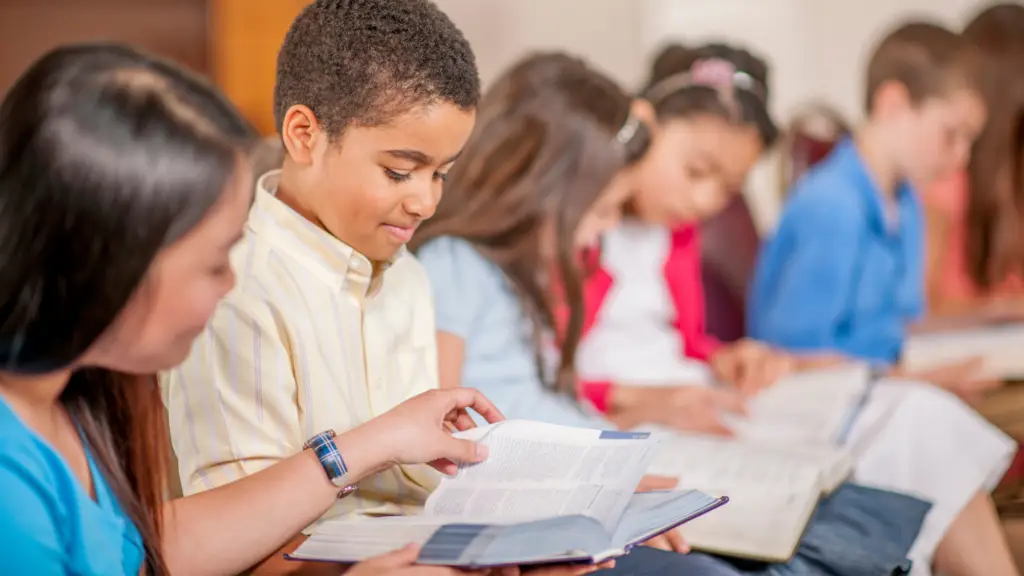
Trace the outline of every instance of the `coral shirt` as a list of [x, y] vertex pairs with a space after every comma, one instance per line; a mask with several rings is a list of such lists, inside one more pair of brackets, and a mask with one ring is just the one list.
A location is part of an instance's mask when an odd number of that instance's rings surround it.
[[[974, 282], [967, 270], [966, 255], [966, 217], [968, 206], [969, 183], [966, 172], [961, 171], [949, 178], [929, 188], [923, 198], [924, 203], [944, 216], [949, 224], [946, 233], [947, 240], [940, 260], [939, 301], [970, 301], [983, 296], [981, 288]], [[998, 285], [991, 291], [992, 295], [1020, 294], [1024, 289], [1024, 279], [1014, 275]]]

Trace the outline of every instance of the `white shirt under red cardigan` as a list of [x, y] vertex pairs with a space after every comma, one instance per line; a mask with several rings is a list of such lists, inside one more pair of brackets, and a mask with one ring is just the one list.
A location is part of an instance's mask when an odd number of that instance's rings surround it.
[[[646, 385], [707, 384], [709, 379], [706, 361], [722, 344], [705, 332], [705, 308], [700, 265], [701, 253], [698, 228], [686, 226], [674, 230], [633, 221], [627, 221], [603, 237], [599, 261], [584, 286], [585, 313], [582, 338], [576, 360], [581, 395], [602, 412], [606, 410], [608, 393], [613, 382]], [[616, 281], [629, 276], [629, 282]]]

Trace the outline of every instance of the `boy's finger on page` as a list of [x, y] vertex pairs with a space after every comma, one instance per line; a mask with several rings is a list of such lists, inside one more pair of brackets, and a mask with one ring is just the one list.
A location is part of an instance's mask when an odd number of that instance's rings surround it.
[[487, 446], [483, 444], [469, 440], [442, 435], [442, 437], [439, 441], [442, 458], [455, 462], [462, 463], [474, 463], [481, 462], [486, 459], [488, 452]]

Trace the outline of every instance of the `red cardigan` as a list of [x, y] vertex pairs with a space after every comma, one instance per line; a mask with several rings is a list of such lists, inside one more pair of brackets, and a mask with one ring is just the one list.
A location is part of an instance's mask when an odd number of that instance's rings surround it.
[[[685, 226], [672, 231], [670, 250], [663, 269], [664, 276], [676, 313], [674, 324], [681, 336], [685, 348], [679, 352], [688, 357], [706, 361], [721, 346], [720, 342], [705, 332], [705, 305], [701, 274], [701, 254], [699, 232], [695, 226]], [[595, 324], [600, 311], [615, 280], [607, 270], [599, 265], [599, 254], [596, 269], [586, 281], [584, 287], [584, 308], [583, 339]], [[607, 402], [612, 383], [607, 381], [580, 381], [579, 386], [580, 395], [603, 413], [607, 410]]]

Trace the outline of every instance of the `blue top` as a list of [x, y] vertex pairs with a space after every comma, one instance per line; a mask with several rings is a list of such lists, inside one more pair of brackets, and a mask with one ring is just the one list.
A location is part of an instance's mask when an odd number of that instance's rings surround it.
[[418, 250], [417, 257], [425, 268], [431, 282], [435, 302], [437, 329], [461, 338], [466, 346], [461, 382], [463, 386], [476, 388], [495, 404], [507, 418], [533, 419], [562, 425], [609, 429], [615, 427], [599, 416], [586, 412], [572, 399], [544, 387], [539, 376], [530, 325], [513, 289], [501, 269], [464, 240], [452, 237], [440, 237], [429, 242]]
[[140, 571], [144, 558], [141, 536], [131, 521], [126, 517], [87, 448], [87, 455], [96, 496], [93, 500], [60, 455], [25, 425], [0, 397], [0, 572], [7, 574], [98, 576], [136, 576]]
[[897, 188], [897, 204], [888, 216], [883, 196], [865, 167], [853, 142], [847, 139], [797, 183], [785, 207], [776, 234], [762, 246], [753, 281], [748, 310], [749, 333], [753, 337], [794, 351], [833, 351], [879, 363], [897, 362], [907, 325], [921, 316], [924, 310], [924, 223], [922, 210], [913, 190], [905, 181]]

